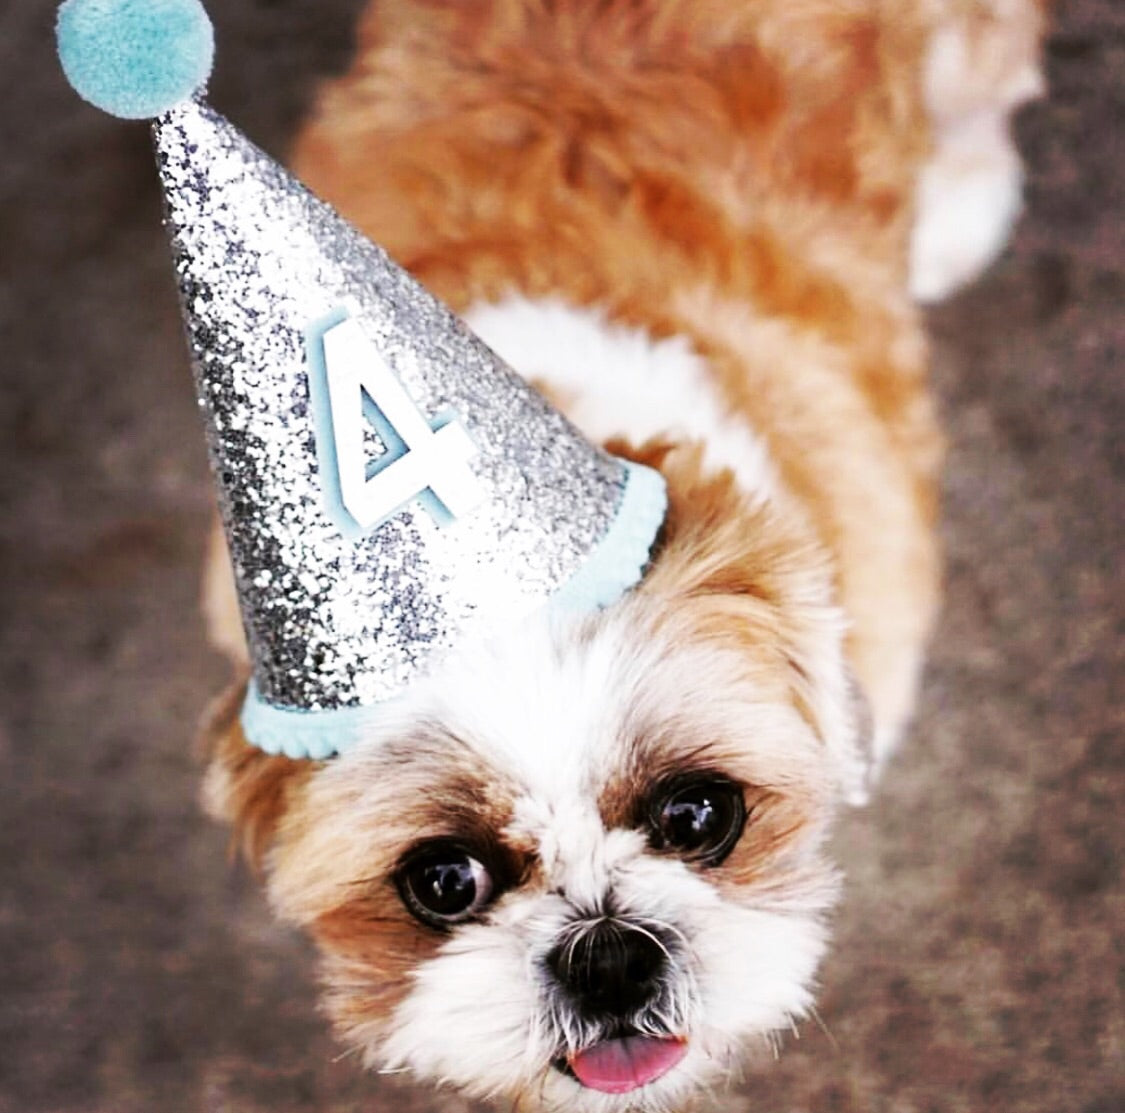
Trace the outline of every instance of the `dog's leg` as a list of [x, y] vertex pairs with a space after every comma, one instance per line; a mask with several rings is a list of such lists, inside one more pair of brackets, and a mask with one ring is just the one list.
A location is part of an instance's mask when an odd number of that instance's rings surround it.
[[931, 35], [924, 75], [924, 97], [933, 128], [933, 153], [920, 174], [916, 195], [916, 213], [911, 248], [910, 293], [922, 303], [940, 300], [977, 276], [1001, 252], [1022, 206], [1022, 166], [1009, 130], [1013, 110], [1043, 93], [1043, 81], [1039, 64], [1039, 45], [1044, 17], [1036, 0], [975, 0], [968, 4], [952, 2]]

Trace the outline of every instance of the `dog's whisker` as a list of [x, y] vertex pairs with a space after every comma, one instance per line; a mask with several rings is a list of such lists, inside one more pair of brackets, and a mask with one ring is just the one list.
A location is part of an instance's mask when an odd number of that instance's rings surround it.
[[643, 927], [635, 920], [629, 920], [629, 926], [656, 944], [665, 958], [670, 962], [672, 961], [672, 955], [668, 948], [656, 934]]
[[655, 930], [665, 932], [676, 937], [685, 947], [689, 946], [687, 934], [674, 924], [664, 919], [640, 916], [631, 918], [630, 922], [636, 925], [647, 925]]
[[834, 1052], [839, 1054], [840, 1050], [839, 1043], [834, 1035], [829, 1029], [815, 1004], [808, 1005], [808, 1013], [819, 1029], [828, 1040]]

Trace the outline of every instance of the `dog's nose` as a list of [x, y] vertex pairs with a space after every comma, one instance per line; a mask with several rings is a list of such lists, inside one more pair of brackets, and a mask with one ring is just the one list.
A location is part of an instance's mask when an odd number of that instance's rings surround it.
[[651, 1000], [657, 990], [659, 979], [665, 968], [667, 950], [651, 932], [632, 927], [620, 921], [606, 920], [596, 924], [558, 946], [548, 955], [547, 963], [559, 981], [574, 996], [576, 1006], [593, 1015], [621, 1018], [633, 1012]]

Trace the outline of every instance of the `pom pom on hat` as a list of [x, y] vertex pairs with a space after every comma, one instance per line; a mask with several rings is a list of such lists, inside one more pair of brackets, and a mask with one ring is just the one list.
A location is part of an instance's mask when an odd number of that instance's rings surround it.
[[112, 115], [133, 120], [158, 116], [190, 97], [206, 83], [211, 71], [214, 52], [213, 28], [200, 0], [66, 0], [59, 9], [57, 24], [58, 54], [68, 81], [83, 98]]

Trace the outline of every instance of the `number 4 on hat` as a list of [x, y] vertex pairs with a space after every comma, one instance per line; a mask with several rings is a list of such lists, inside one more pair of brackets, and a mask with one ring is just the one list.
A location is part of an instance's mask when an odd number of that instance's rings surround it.
[[[455, 414], [431, 423], [426, 419], [387, 362], [354, 318], [337, 316], [336, 322], [312, 332], [309, 337], [310, 379], [318, 452], [328, 506], [336, 518], [342, 509], [353, 522], [339, 522], [351, 533], [357, 524], [365, 534], [416, 499], [443, 525], [467, 514], [483, 500], [486, 491], [468, 463], [479, 451]], [[364, 434], [369, 423], [379, 435], [386, 449], [369, 465]]]

